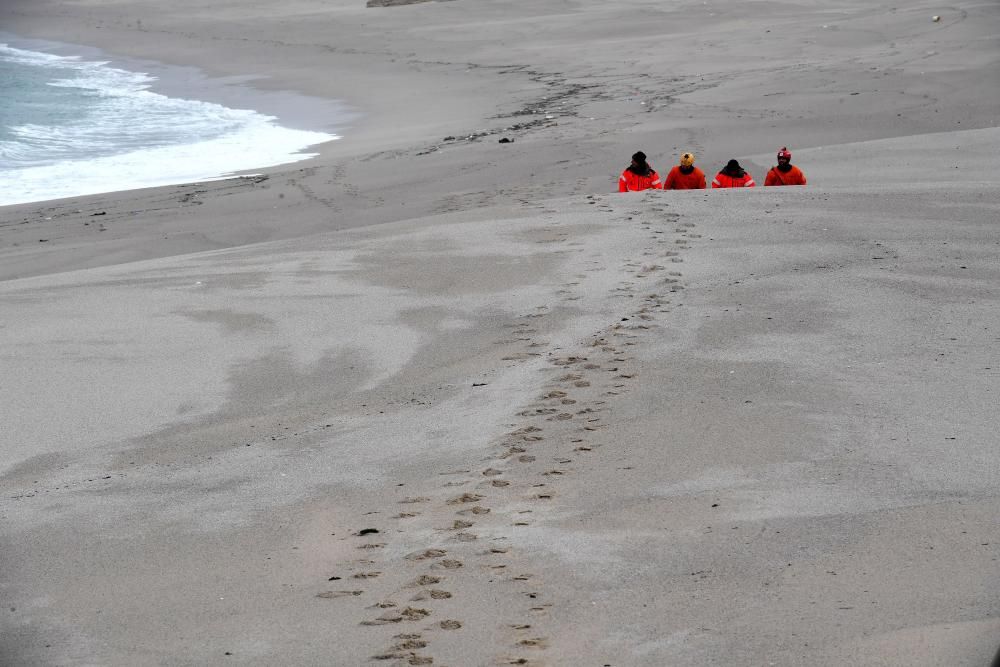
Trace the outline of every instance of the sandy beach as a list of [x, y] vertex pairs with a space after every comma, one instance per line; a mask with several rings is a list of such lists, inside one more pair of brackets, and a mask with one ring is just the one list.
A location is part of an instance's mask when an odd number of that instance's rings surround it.
[[[1000, 646], [1000, 458], [998, 454], [1000, 141], [996, 3], [808, 3], [453, 1], [366, 8], [364, 0], [270, 3], [11, 0], [0, 6], [0, 29], [27, 38], [98, 47], [122, 63], [148, 61], [198, 69], [213, 80], [246, 82], [263, 93], [335, 100], [357, 114], [312, 160], [229, 179], [0, 207], [0, 369], [1, 665], [531, 665], [535, 666], [796, 665], [982, 666], [992, 664]], [[781, 145], [791, 148], [810, 185], [735, 191], [613, 193], [630, 154], [643, 149], [662, 175], [689, 149], [709, 176], [735, 157], [761, 182]]]

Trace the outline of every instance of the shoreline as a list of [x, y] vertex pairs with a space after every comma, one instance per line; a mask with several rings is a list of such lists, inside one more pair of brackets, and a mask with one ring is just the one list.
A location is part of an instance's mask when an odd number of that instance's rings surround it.
[[129, 72], [146, 74], [154, 78], [147, 89], [168, 97], [209, 102], [233, 109], [248, 109], [277, 119], [282, 126], [291, 129], [337, 134], [346, 125], [361, 115], [360, 110], [352, 109], [336, 98], [314, 97], [290, 90], [270, 90], [254, 87], [255, 76], [251, 73], [229, 77], [213, 77], [197, 65], [189, 64], [182, 65], [165, 63], [139, 57], [115, 55], [97, 46], [34, 38], [24, 38], [12, 33], [0, 31], [0, 40], [15, 48], [68, 57], [77, 57], [83, 60], [107, 62], [107, 66]]
[[[105, 186], [111, 186], [116, 178], [122, 181], [116, 185], [127, 186], [129, 179], [136, 182], [130, 187], [112, 187], [103, 191], [97, 190], [98, 184], [80, 182], [75, 192], [61, 196], [4, 202], [0, 208], [17, 204], [42, 204], [83, 197], [233, 178], [240, 175], [259, 174], [262, 170], [291, 165], [317, 157], [319, 146], [342, 138], [336, 133], [360, 115], [334, 100], [319, 100], [289, 92], [271, 92], [255, 90], [244, 82], [212, 80], [194, 68], [178, 68], [148, 61], [117, 59], [96, 48], [48, 41], [23, 39], [5, 32], [0, 39], [11, 48], [27, 52], [73, 59], [83, 63], [103, 63], [101, 67], [149, 78], [142, 90], [168, 99], [217, 105], [227, 109], [225, 113], [250, 111], [268, 125], [257, 127], [257, 141], [265, 141], [264, 135], [279, 133], [289, 142], [291, 133], [307, 132], [328, 138], [303, 147], [294, 153], [275, 148], [270, 155], [258, 154], [248, 156], [244, 166], [234, 169], [220, 153], [235, 148], [233, 132], [193, 143], [123, 149], [114, 154], [68, 160], [43, 167], [55, 173], [50, 178], [69, 181], [73, 172], [102, 173]], [[124, 177], [114, 165], [139, 161], [144, 163], [171, 161], [167, 170], [178, 173]], [[193, 167], [183, 167], [181, 163], [194, 163], [195, 159], [184, 159], [184, 154], [194, 151], [215, 151], [218, 155], [203, 155], [203, 160], [215, 161], [218, 171], [204, 165], [197, 176], [191, 173]], [[22, 181], [27, 188], [35, 182], [25, 173], [7, 186], [15, 189]], [[249, 128], [242, 128], [239, 133], [244, 134]], [[247, 148], [243, 139], [238, 145]]]

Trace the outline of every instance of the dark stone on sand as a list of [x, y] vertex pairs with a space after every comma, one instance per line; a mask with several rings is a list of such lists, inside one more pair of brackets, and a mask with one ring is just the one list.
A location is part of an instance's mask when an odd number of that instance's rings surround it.
[[506, 137], [499, 139], [498, 143], [513, 143], [514, 140]]
[[107, 214], [106, 213], [105, 211], [100, 211], [102, 212], [98, 212], [91, 214], [91, 217], [99, 216], [103, 216]]
[[[376, 7], [400, 6], [432, 1], [430, 0], [368, 0], [365, 6], [369, 8]], [[446, 0], [435, 0], [438, 1], [448, 1]]]
[[329, 578], [328, 581], [333, 581], [339, 580], [343, 579], [339, 576], [333, 576]]
[[379, 533], [379, 530], [374, 528], [367, 528], [360, 530], [357, 534], [358, 536], [362, 536], [370, 534], [375, 534]]

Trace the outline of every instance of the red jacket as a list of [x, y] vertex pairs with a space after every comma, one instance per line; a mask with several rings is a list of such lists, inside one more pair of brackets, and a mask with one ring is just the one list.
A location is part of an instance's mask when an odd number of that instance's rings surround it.
[[790, 170], [787, 172], [782, 172], [776, 167], [772, 167], [768, 172], [765, 179], [765, 186], [777, 186], [806, 185], [806, 178], [801, 170], [794, 165], [790, 165]]
[[704, 172], [697, 167], [692, 167], [693, 170], [687, 174], [682, 172], [680, 166], [674, 166], [668, 174], [662, 189], [667, 190], [706, 189], [706, 180]]
[[742, 177], [732, 177], [720, 172], [716, 176], [712, 183], [712, 188], [727, 188], [750, 187], [755, 187], [755, 183], [751, 175], [746, 171]]
[[649, 175], [645, 176], [638, 175], [626, 168], [623, 172], [619, 180], [619, 192], [636, 191], [640, 191], [650, 189], [661, 189], [661, 184], [660, 178], [656, 171], [651, 169]]

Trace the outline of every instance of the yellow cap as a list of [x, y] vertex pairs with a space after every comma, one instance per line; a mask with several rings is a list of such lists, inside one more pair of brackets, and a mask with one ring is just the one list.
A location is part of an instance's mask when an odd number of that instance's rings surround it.
[[691, 153], [683, 153], [680, 158], [680, 166], [692, 166], [695, 160], [695, 156]]

